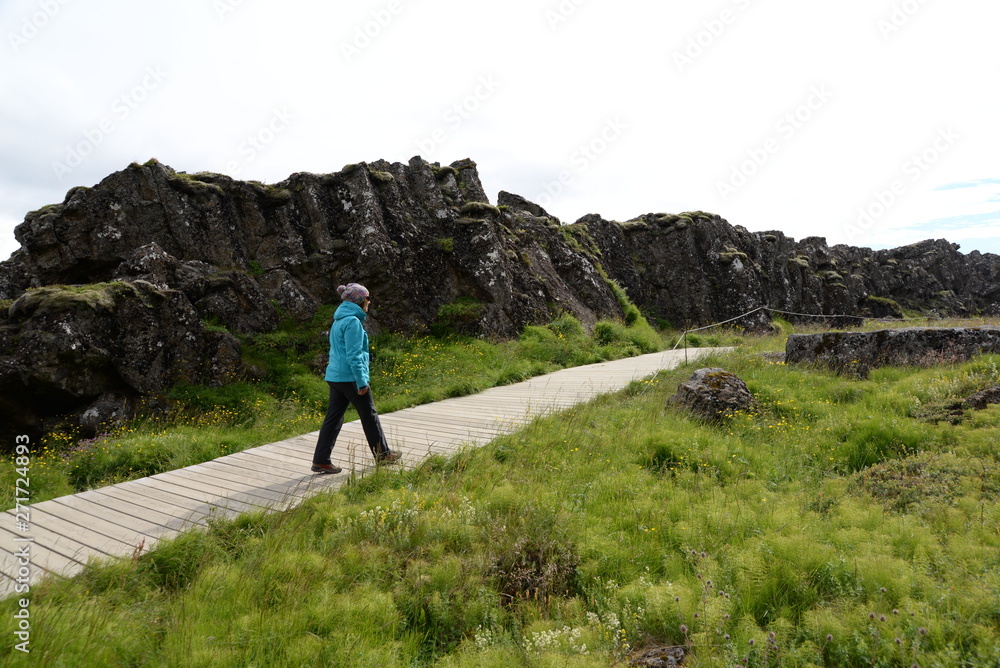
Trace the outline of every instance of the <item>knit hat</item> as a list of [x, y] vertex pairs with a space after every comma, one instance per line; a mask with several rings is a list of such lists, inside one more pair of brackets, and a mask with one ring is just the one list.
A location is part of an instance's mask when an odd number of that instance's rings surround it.
[[360, 284], [354, 283], [350, 283], [345, 286], [343, 285], [338, 286], [337, 291], [343, 301], [348, 301], [360, 305], [370, 294], [367, 288]]

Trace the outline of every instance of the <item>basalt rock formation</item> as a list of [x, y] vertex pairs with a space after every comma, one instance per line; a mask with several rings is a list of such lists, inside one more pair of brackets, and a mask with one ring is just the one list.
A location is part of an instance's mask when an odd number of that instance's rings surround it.
[[864, 377], [874, 368], [889, 365], [927, 365], [941, 363], [958, 363], [966, 361], [975, 355], [987, 353], [1000, 353], [1000, 327], [985, 326], [966, 328], [935, 328], [915, 327], [896, 329], [886, 329], [868, 332], [828, 332], [817, 334], [797, 334], [789, 336], [786, 343], [785, 362], [817, 364], [839, 372]]
[[[898, 317], [904, 308], [947, 315], [1000, 314], [1000, 256], [962, 252], [941, 239], [887, 251], [829, 245], [817, 236], [797, 242], [779, 232], [753, 233], [709, 213], [647, 214], [626, 222], [609, 221], [593, 213], [567, 226], [535, 204], [505, 191], [491, 205], [471, 159], [440, 166], [415, 157], [407, 163], [358, 163], [329, 174], [297, 173], [274, 185], [240, 181], [215, 173], [180, 173], [154, 160], [110, 175], [93, 187], [72, 188], [63, 202], [29, 213], [14, 233], [22, 246], [0, 270], [0, 421], [23, 433], [43, 429], [48, 418], [71, 410], [95, 423], [114, 406], [127, 406], [178, 381], [221, 383], [243, 373], [236, 336], [272, 331], [282, 318], [307, 319], [322, 304], [335, 302], [338, 283], [363, 282], [374, 293], [370, 327], [413, 334], [441, 325], [472, 335], [514, 337], [525, 325], [545, 323], [561, 312], [573, 314], [588, 328], [600, 319], [623, 317], [613, 280], [650, 319], [691, 326], [729, 319], [763, 306], [801, 313]], [[764, 309], [738, 323], [750, 327], [767, 325], [769, 313]]]

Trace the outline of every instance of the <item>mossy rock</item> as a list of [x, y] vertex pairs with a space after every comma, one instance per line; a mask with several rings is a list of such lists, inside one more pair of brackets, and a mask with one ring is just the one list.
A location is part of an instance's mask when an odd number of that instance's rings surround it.
[[186, 194], [198, 197], [203, 197], [213, 195], [224, 195], [223, 189], [215, 183], [207, 182], [202, 174], [187, 174], [182, 172], [178, 172], [168, 176], [167, 180], [170, 185], [177, 190]]
[[471, 201], [463, 205], [459, 210], [460, 214], [464, 217], [485, 218], [499, 215], [499, 210], [497, 207], [485, 202]]
[[725, 264], [730, 264], [737, 260], [745, 263], [748, 259], [748, 255], [734, 248], [727, 246], [724, 251], [719, 253], [719, 261]]
[[681, 217], [675, 214], [670, 214], [662, 213], [656, 215], [653, 219], [653, 223], [664, 228], [671, 227], [681, 220]]
[[63, 209], [64, 205], [60, 203], [56, 204], [51, 204], [45, 205], [34, 211], [30, 212], [30, 216], [43, 216], [60, 213]]
[[708, 222], [713, 219], [714, 215], [703, 211], [692, 211], [688, 212], [682, 212], [679, 216], [680, 220], [677, 223], [685, 223], [695, 225], [702, 221]]
[[117, 302], [122, 298], [139, 296], [139, 292], [133, 284], [122, 282], [76, 285], [54, 285], [37, 288], [31, 288], [9, 307], [11, 318], [25, 318], [34, 315], [44, 315], [61, 313], [71, 309], [88, 309], [94, 311], [109, 311], [114, 309]]
[[787, 258], [787, 263], [790, 265], [794, 265], [803, 268], [810, 268], [810, 263], [808, 258], [802, 255], [798, 255]]
[[641, 218], [634, 219], [618, 223], [622, 228], [626, 229], [644, 227], [648, 227], [649, 225], [647, 221]]
[[395, 182], [395, 177], [391, 173], [383, 171], [373, 170], [369, 170], [369, 176], [374, 182], [386, 184]]
[[263, 196], [264, 201], [267, 205], [276, 206], [282, 205], [291, 202], [293, 198], [293, 194], [291, 190], [286, 188], [276, 188], [272, 187], [267, 189]]
[[458, 170], [451, 166], [447, 166], [432, 165], [431, 167], [436, 179], [443, 179], [450, 175], [457, 179], [459, 174]]
[[453, 252], [454, 248], [454, 238], [439, 238], [434, 240], [434, 244], [439, 248], [445, 252], [449, 253]]

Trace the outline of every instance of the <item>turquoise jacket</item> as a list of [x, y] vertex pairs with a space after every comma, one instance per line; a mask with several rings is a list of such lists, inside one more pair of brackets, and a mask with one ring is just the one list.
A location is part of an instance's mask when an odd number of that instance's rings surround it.
[[354, 382], [359, 390], [369, 385], [369, 368], [370, 360], [368, 336], [362, 325], [367, 315], [360, 306], [351, 302], [342, 302], [335, 312], [333, 324], [330, 331], [330, 346], [329, 361], [324, 380], [331, 382]]

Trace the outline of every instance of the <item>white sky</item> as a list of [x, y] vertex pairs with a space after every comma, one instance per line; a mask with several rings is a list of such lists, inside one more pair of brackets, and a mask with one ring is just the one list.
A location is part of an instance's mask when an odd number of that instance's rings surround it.
[[824, 236], [831, 242], [882, 248], [943, 236], [969, 250], [1000, 253], [999, 4], [996, 0], [672, 0], [508, 0], [488, 3], [465, 0], [361, 0], [351, 3], [296, 0], [1, 0], [0, 13], [0, 260], [18, 248], [12, 231], [28, 211], [62, 200], [69, 187], [95, 184], [110, 173], [154, 157], [180, 171], [214, 171], [274, 183], [297, 171], [326, 173], [358, 161], [406, 161], [416, 154], [445, 164], [468, 156], [477, 162], [488, 195], [507, 189], [539, 203], [567, 223], [592, 212], [620, 221], [648, 212], [712, 211], [752, 231], [779, 230], [792, 237]]

